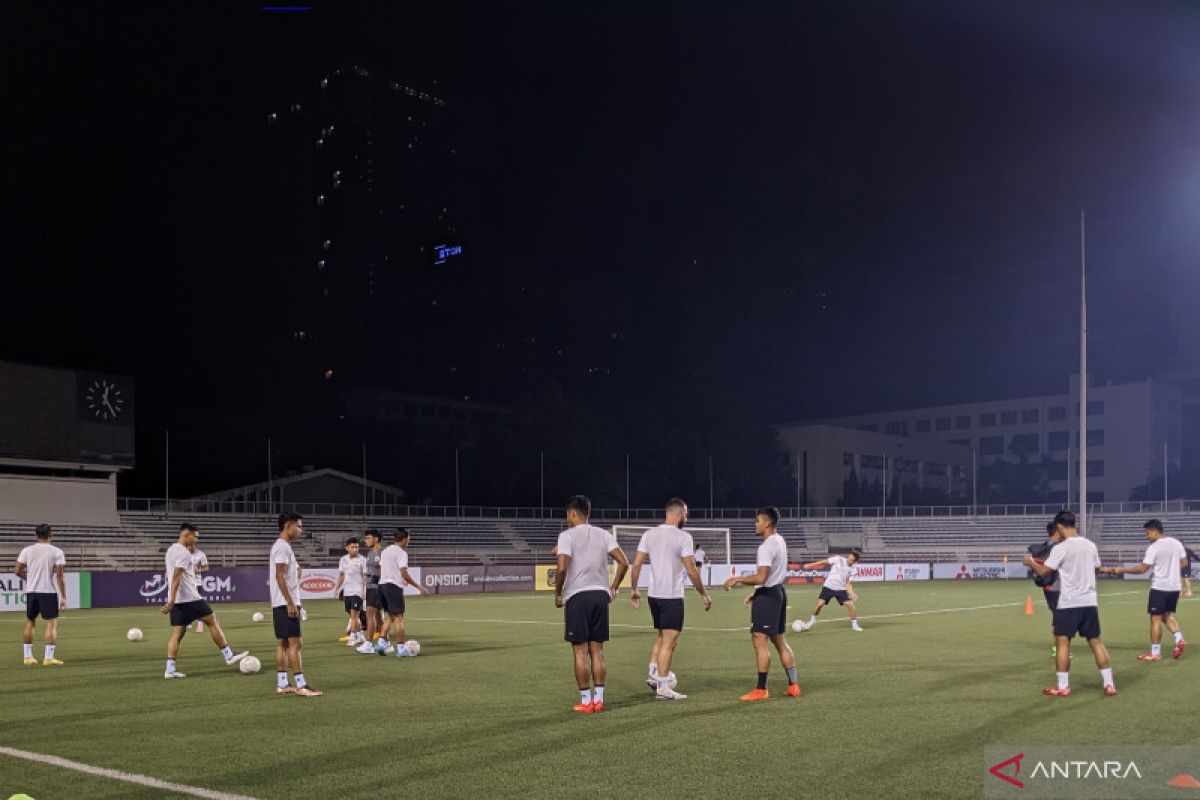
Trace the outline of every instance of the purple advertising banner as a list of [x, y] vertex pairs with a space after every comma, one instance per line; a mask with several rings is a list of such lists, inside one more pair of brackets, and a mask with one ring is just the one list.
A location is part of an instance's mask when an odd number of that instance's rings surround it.
[[[92, 587], [92, 606], [96, 608], [144, 605], [159, 605], [167, 601], [167, 582], [162, 572], [140, 571], [136, 572], [95, 572], [91, 573]], [[266, 568], [253, 569], [212, 569], [203, 576], [200, 583], [200, 595], [209, 602], [256, 602], [269, 601]]]
[[533, 591], [535, 587], [535, 570], [533, 566], [505, 566], [491, 565], [486, 568], [484, 591], [489, 592], [524, 591]]
[[467, 593], [480, 592], [484, 591], [486, 572], [486, 567], [482, 566], [460, 567], [422, 567], [421, 583], [429, 591], [436, 594]]

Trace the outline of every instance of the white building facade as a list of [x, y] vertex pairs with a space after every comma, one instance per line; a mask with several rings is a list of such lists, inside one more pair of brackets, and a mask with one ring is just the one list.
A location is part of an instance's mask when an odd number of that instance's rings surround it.
[[[780, 447], [798, 477], [796, 452], [809, 452], [810, 505], [829, 505], [832, 484], [839, 488], [852, 465], [860, 475], [879, 461], [869, 457], [865, 465], [861, 456], [889, 455], [903, 460], [889, 468], [914, 470], [922, 477], [941, 474], [943, 466], [988, 465], [1001, 460], [1045, 463], [1050, 480], [1048, 502], [1078, 501], [1079, 385], [1077, 376], [1072, 376], [1068, 392], [1062, 394], [864, 414], [776, 425]], [[1148, 379], [1142, 382], [1088, 387], [1087, 434], [1088, 502], [1126, 501], [1134, 489], [1164, 475], [1164, 452], [1171, 471], [1181, 466], [1183, 393], [1176, 387]], [[963, 494], [953, 482], [956, 472], [947, 468], [947, 494]], [[844, 460], [839, 470], [827, 477], [824, 471], [836, 466], [832, 453]], [[945, 452], [928, 449], [937, 445], [953, 448]], [[848, 433], [861, 434], [868, 438], [849, 438]]]

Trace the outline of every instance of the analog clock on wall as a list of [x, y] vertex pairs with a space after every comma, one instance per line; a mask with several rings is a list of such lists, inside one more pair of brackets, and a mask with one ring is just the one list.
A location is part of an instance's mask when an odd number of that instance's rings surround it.
[[105, 422], [118, 420], [126, 410], [127, 400], [120, 385], [113, 379], [101, 377], [89, 381], [84, 388], [83, 404], [89, 417], [96, 421]]

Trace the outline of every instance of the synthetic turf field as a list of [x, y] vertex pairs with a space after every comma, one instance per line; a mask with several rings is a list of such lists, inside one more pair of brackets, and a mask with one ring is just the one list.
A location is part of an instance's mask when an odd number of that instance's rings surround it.
[[[179, 656], [185, 680], [162, 680], [167, 623], [155, 608], [68, 611], [60, 625], [60, 668], [22, 667], [18, 656], [22, 614], [0, 615], [4, 657], [0, 662], [0, 745], [214, 790], [263, 798], [486, 798], [633, 794], [639, 797], [773, 796], [970, 798], [982, 796], [983, 746], [1064, 743], [1194, 745], [1200, 671], [1200, 600], [1181, 599], [1179, 619], [1197, 644], [1181, 661], [1138, 663], [1148, 639], [1144, 582], [1101, 581], [1101, 617], [1120, 695], [1105, 699], [1089, 650], [1077, 643], [1070, 698], [1042, 697], [1039, 690], [1054, 683], [1048, 611], [1030, 581], [859, 584], [865, 633], [850, 632], [843, 609], [827, 607], [814, 630], [789, 636], [798, 658], [802, 699], [785, 698], [783, 671], [773, 661], [770, 701], [745, 705], [736, 698], [754, 686], [755, 671], [742, 592], [714, 592], [715, 607], [706, 615], [693, 595], [674, 668], [689, 699], [674, 704], [655, 700], [643, 682], [652, 634], [648, 608], [631, 609], [626, 592], [614, 602], [605, 713], [580, 716], [569, 710], [577, 698], [560, 616], [549, 593], [442, 596], [409, 600], [409, 635], [424, 644], [420, 657], [401, 659], [359, 655], [335, 641], [346, 618], [333, 602], [311, 603], [306, 627], [306, 677], [327, 695], [311, 699], [275, 695], [271, 623], [252, 624], [250, 605], [215, 605], [234, 649], [249, 649], [264, 661], [264, 672], [250, 677], [224, 665], [207, 635], [187, 634]], [[182, 796], [0, 755], [0, 797], [23, 791], [37, 798], [153, 798]], [[808, 617], [818, 588], [793, 586], [790, 617]], [[134, 625], [146, 631], [146, 641], [129, 644], [123, 634]], [[1034, 594], [1035, 616], [1023, 615], [1026, 595]]]

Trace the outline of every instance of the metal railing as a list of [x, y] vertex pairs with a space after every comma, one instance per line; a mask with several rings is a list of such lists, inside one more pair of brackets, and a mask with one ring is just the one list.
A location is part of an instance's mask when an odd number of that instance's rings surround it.
[[[328, 516], [358, 518], [394, 517], [440, 519], [486, 519], [559, 520], [564, 514], [559, 507], [507, 506], [451, 506], [339, 503], [247, 501], [200, 499], [118, 498], [118, 513], [143, 513], [163, 516], [201, 514], [217, 514], [271, 517], [283, 511], [293, 511], [308, 516]], [[834, 507], [780, 507], [782, 518], [792, 520], [819, 519], [876, 519], [942, 517], [992, 517], [1038, 515], [1052, 515], [1063, 509], [1063, 504], [983, 504], [975, 506], [970, 505]], [[1088, 503], [1088, 514], [1200, 514], [1200, 500], [1172, 500], [1168, 501], [1133, 501]], [[662, 508], [594, 508], [591, 519], [599, 521], [648, 520], [661, 518]], [[753, 520], [757, 509], [753, 507], [691, 508], [691, 520]]]

